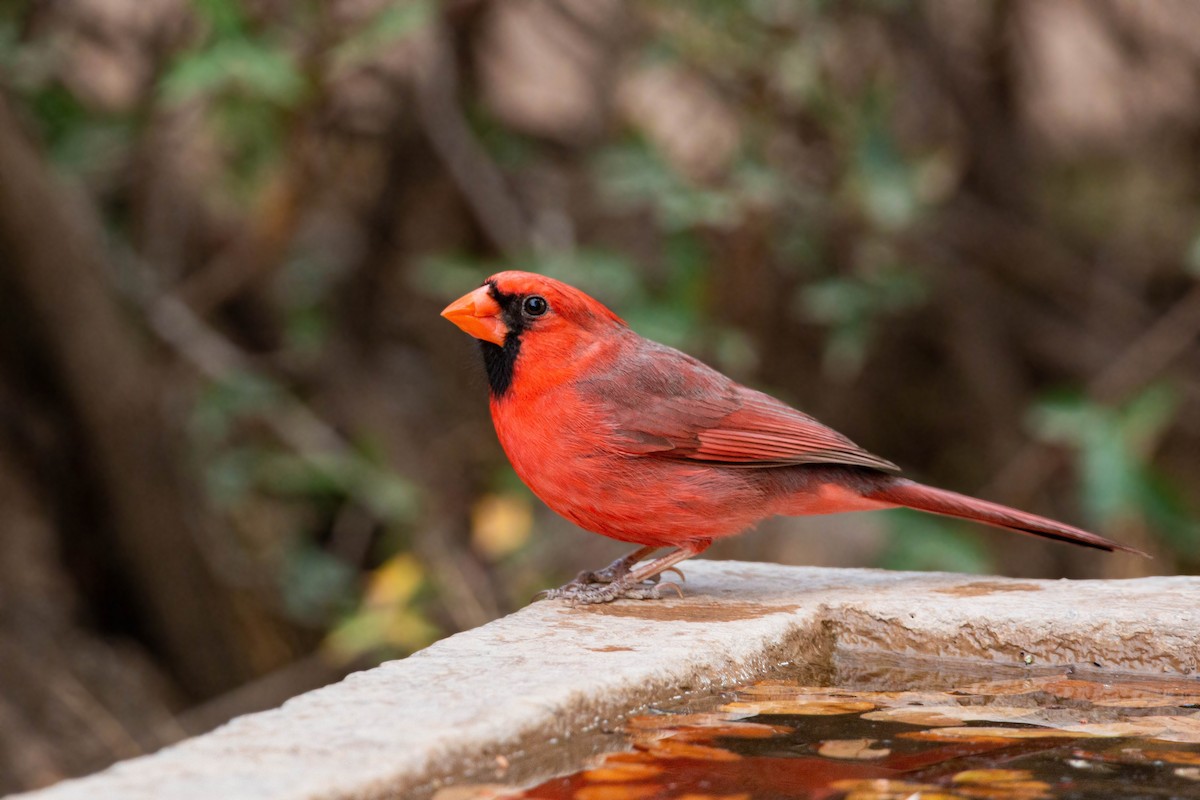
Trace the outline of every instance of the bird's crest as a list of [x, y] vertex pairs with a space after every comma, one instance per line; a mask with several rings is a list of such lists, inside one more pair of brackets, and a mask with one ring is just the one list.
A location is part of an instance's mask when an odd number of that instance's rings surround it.
[[501, 296], [524, 296], [541, 295], [557, 313], [566, 319], [579, 323], [592, 319], [603, 319], [625, 326], [625, 322], [607, 307], [587, 294], [561, 281], [538, 274], [514, 270], [497, 273], [486, 279], [485, 284], [490, 286]]

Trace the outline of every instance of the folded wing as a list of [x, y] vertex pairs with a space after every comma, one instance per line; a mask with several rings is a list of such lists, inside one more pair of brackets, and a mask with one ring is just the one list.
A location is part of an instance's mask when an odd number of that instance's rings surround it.
[[743, 387], [695, 359], [676, 350], [644, 340], [636, 355], [625, 360], [618, 380], [607, 377], [581, 383], [578, 389], [602, 400], [614, 430], [612, 440], [623, 454], [678, 459], [735, 467], [760, 468], [807, 464], [838, 464], [860, 466], [888, 472], [900, 472], [896, 465], [867, 451], [815, 419], [763, 393]]

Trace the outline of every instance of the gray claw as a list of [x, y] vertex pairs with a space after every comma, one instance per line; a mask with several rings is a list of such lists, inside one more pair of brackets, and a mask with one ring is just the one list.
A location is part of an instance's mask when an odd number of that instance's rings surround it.
[[570, 581], [568, 585], [576, 584], [581, 586], [596, 583], [606, 582], [600, 574], [594, 571], [586, 570], [578, 573], [574, 579]]
[[536, 595], [536, 599], [564, 600], [573, 606], [605, 603], [620, 599], [634, 599], [638, 600], [661, 599], [665, 590], [669, 589], [675, 591], [682, 599], [683, 593], [680, 587], [672, 582], [661, 582], [657, 575], [641, 583], [632, 584], [619, 580], [610, 583], [583, 585], [572, 582], [556, 589], [543, 590]]
[[679, 576], [680, 580], [686, 582], [686, 575], [678, 568], [673, 566], [665, 569], [662, 573], [669, 572], [673, 572]]
[[[666, 582], [658, 584], [655, 588], [659, 591], [654, 598], [661, 598], [661, 592], [669, 587], [671, 589], [675, 591], [680, 599], [684, 599], [684, 594], [681, 587], [672, 582]], [[680, 574], [681, 578], [683, 577], [681, 572]]]

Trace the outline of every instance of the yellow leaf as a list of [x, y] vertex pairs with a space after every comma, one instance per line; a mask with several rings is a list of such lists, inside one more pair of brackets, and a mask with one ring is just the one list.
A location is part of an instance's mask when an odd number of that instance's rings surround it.
[[883, 709], [864, 714], [863, 720], [895, 722], [926, 726], [960, 726], [967, 721], [981, 721], [1002, 722], [1013, 721], [1044, 725], [1048, 723], [1037, 719], [1038, 709], [1032, 708], [1000, 706], [915, 706]]
[[472, 514], [472, 546], [490, 560], [498, 560], [516, 551], [528, 541], [532, 530], [533, 516], [531, 504], [524, 495], [506, 494], [492, 494], [481, 498], [474, 507]]
[[823, 699], [811, 700], [803, 698], [788, 701], [770, 700], [743, 702], [739, 701], [720, 706], [720, 710], [736, 713], [740, 716], [775, 715], [807, 715], [816, 716], [846, 714], [867, 711], [876, 707], [874, 703], [863, 701], [847, 701]]
[[734, 761], [742, 759], [738, 754], [719, 748], [685, 742], [671, 738], [653, 741], [649, 745], [651, 754], [660, 758], [687, 758], [712, 761]]
[[413, 597], [420, 587], [424, 577], [422, 567], [411, 554], [401, 553], [393, 557], [373, 571], [368, 581], [363, 604], [373, 608], [382, 608], [405, 604]]
[[849, 740], [829, 740], [822, 743], [818, 749], [818, 755], [829, 758], [862, 760], [883, 758], [890, 754], [890, 749], [873, 747], [878, 741], [871, 739], [851, 739]]
[[575, 800], [642, 800], [656, 796], [659, 792], [661, 787], [657, 784], [643, 783], [599, 783], [585, 786], [577, 790], [574, 795]]
[[730, 738], [763, 739], [790, 732], [791, 728], [784, 726], [764, 725], [756, 723], [732, 722], [721, 726], [714, 725], [689, 728], [673, 733], [672, 738], [682, 741], [710, 740], [716, 738]]
[[[938, 728], [922, 731], [905, 732], [897, 735], [903, 738], [930, 741], [968, 740], [975, 741], [1000, 741], [1014, 739], [1057, 738], [1084, 738], [1094, 735], [1076, 730], [1067, 731], [1050, 728], [1012, 728], [979, 726], [981, 727], [952, 727]], [[1113, 736], [1122, 734], [1109, 734]]]
[[386, 640], [388, 644], [396, 645], [407, 650], [415, 650], [428, 644], [437, 638], [437, 629], [430, 623], [414, 611], [396, 607], [389, 616], [385, 634]]
[[974, 769], [957, 773], [952, 777], [952, 781], [958, 783], [991, 783], [1021, 781], [1031, 781], [1032, 775], [1029, 771], [1023, 770], [993, 769]]
[[880, 778], [876, 779], [845, 779], [833, 781], [828, 788], [849, 793], [847, 797], [870, 798], [885, 800], [905, 798], [916, 795], [923, 799], [927, 798], [948, 796], [940, 794], [926, 794], [939, 792], [940, 788], [935, 785]]
[[704, 737], [711, 738], [719, 736], [749, 738], [765, 738], [792, 731], [790, 727], [729, 720], [728, 714], [710, 713], [695, 713], [693, 714], [659, 714], [635, 716], [626, 721], [626, 728], [631, 731], [673, 731], [681, 729], [692, 738]]
[[410, 605], [424, 580], [423, 568], [411, 554], [400, 554], [390, 559], [370, 574], [361, 607], [327, 635], [324, 645], [337, 660], [349, 659], [385, 646], [397, 646], [405, 650], [414, 650], [426, 645], [437, 637], [437, 629]]
[[655, 776], [662, 772], [663, 767], [658, 765], [645, 763], [617, 763], [606, 765], [584, 771], [583, 776], [585, 780], [595, 783], [620, 783], [646, 780]]
[[[725, 714], [700, 712], [687, 714], [651, 714], [639, 715], [629, 718], [625, 724], [626, 728], [634, 730], [670, 730], [693, 726], [723, 725], [730, 722], [730, 716]], [[758, 723], [741, 723], [747, 725], [755, 725]]]

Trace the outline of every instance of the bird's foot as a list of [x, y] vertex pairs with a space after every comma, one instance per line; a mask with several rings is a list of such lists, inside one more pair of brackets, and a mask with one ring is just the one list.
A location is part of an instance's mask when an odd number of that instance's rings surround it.
[[[596, 571], [585, 570], [577, 574], [575, 578], [563, 587], [564, 589], [570, 586], [585, 586], [591, 584], [610, 584], [621, 580], [631, 572], [632, 564], [626, 559], [618, 559], [603, 569]], [[686, 581], [684, 574], [677, 567], [669, 567], [663, 572], [675, 572], [682, 580]], [[657, 582], [660, 576], [656, 575], [649, 581]]]
[[578, 581], [581, 576], [559, 588], [544, 590], [535, 595], [534, 599], [564, 600], [573, 606], [606, 603], [619, 599], [661, 599], [665, 590], [672, 590], [682, 597], [683, 593], [677, 584], [670, 582], [660, 582], [660, 576], [656, 575], [644, 581], [635, 583], [629, 580], [627, 575], [605, 583], [582, 583]]
[[603, 569], [596, 571], [586, 570], [579, 572], [576, 576], [568, 585], [608, 584], [620, 579], [629, 572], [629, 567], [623, 560], [619, 559]]

